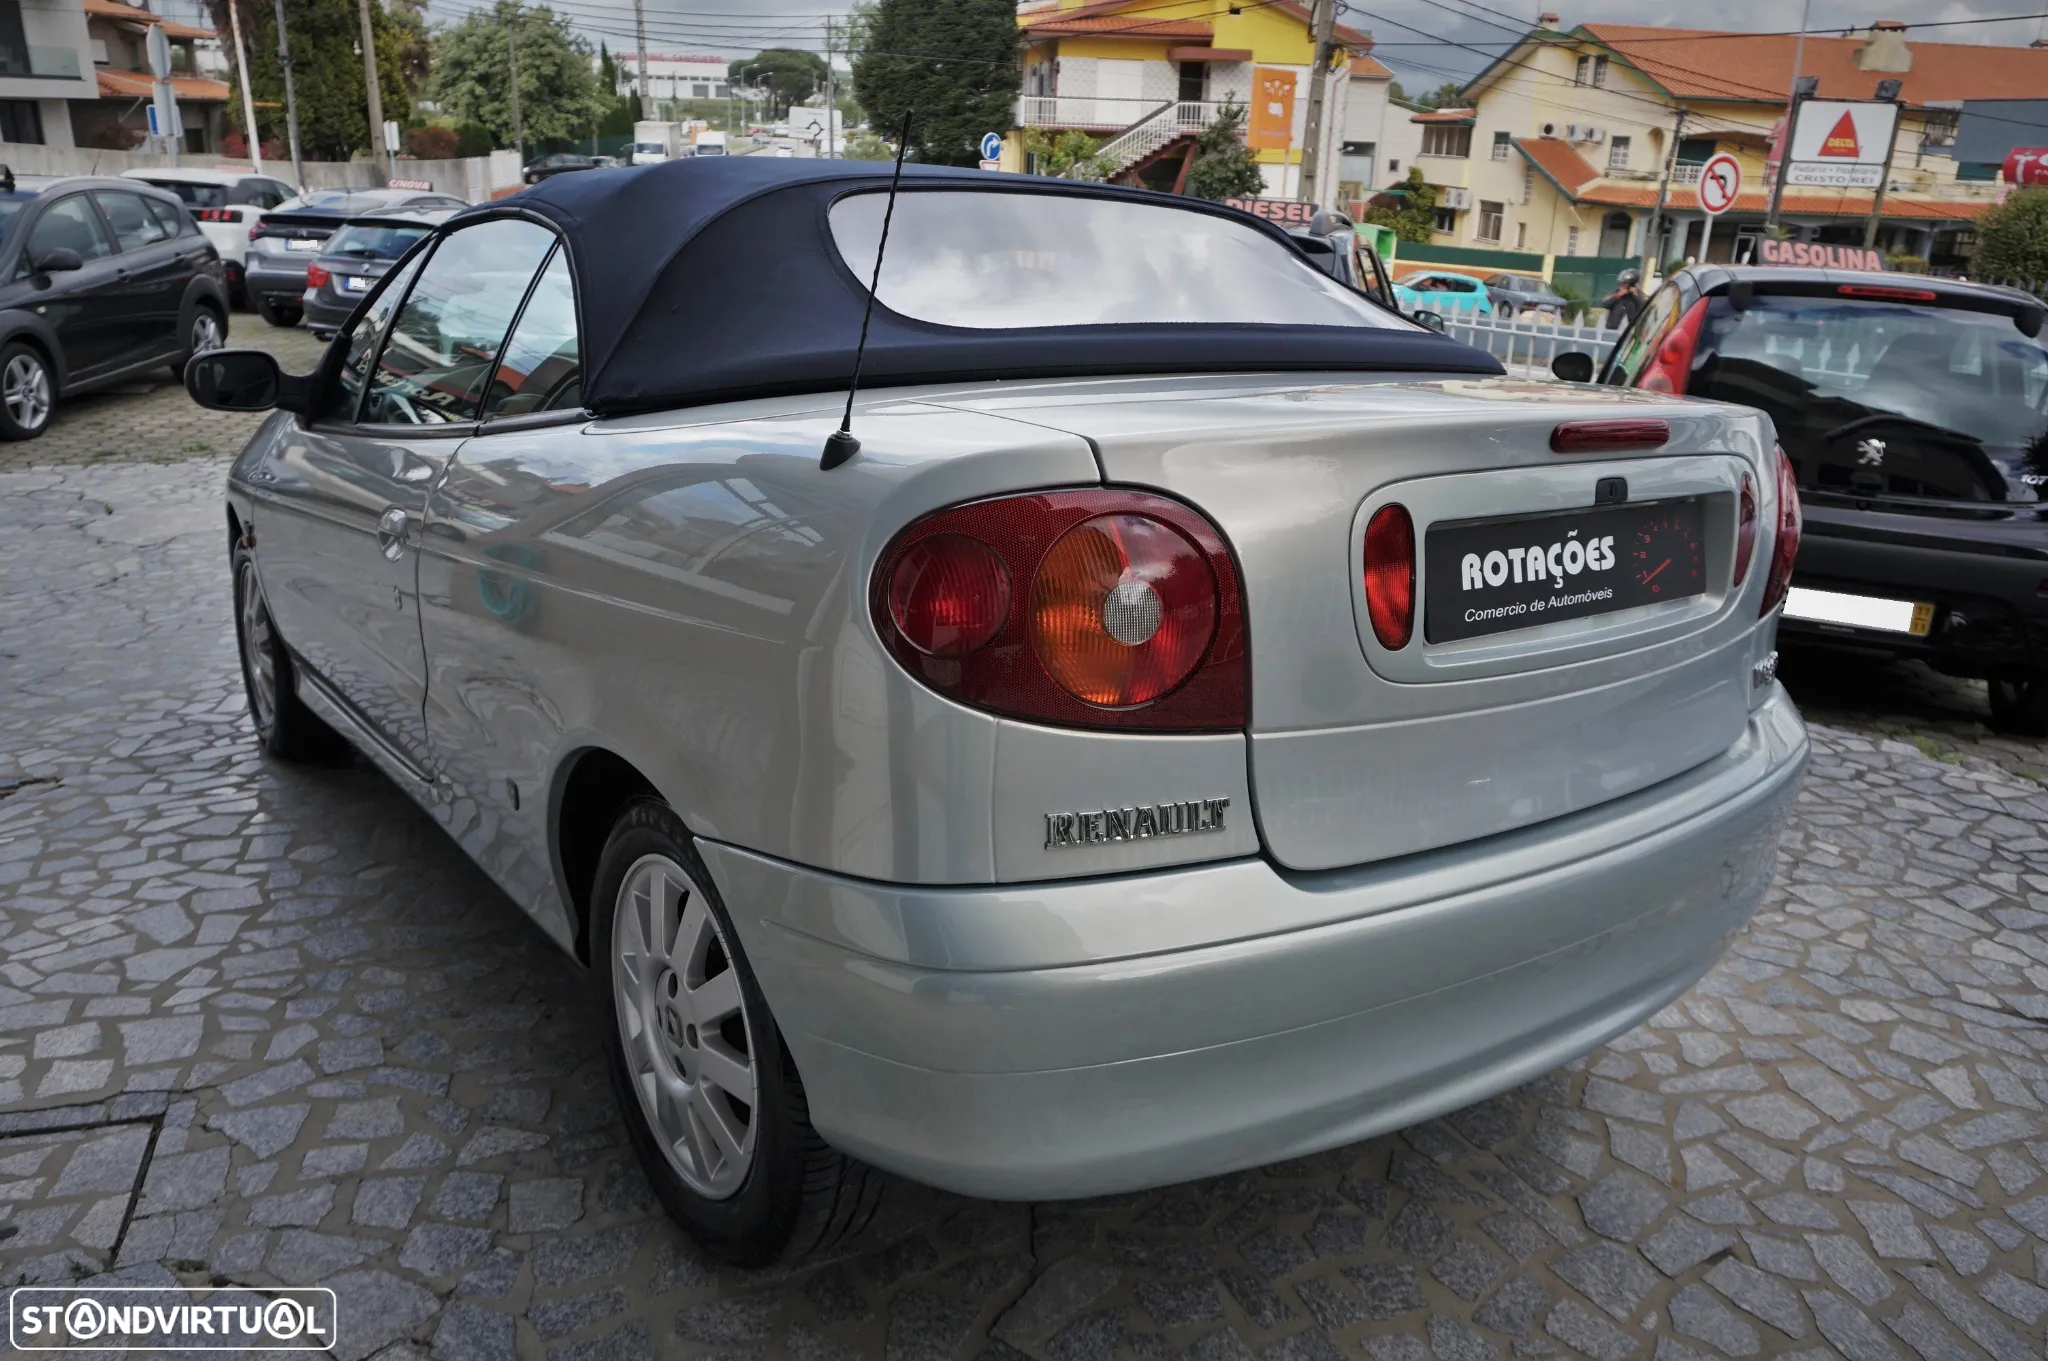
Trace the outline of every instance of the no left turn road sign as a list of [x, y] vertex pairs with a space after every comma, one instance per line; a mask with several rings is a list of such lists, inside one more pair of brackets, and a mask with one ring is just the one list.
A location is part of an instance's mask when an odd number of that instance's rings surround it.
[[1702, 167], [1698, 187], [1698, 199], [1702, 211], [1710, 216], [1720, 216], [1734, 205], [1741, 188], [1741, 167], [1733, 156], [1722, 153], [1712, 156]]

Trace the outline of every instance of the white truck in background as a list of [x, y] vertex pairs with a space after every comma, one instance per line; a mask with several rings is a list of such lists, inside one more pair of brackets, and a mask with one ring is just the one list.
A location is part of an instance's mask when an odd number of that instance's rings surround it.
[[701, 131], [695, 138], [693, 154], [698, 157], [725, 156], [729, 154], [728, 141], [728, 133], [721, 131]]
[[639, 165], [659, 163], [681, 155], [686, 142], [682, 126], [674, 122], [651, 120], [644, 120], [634, 123], [634, 139], [630, 150], [629, 165]]

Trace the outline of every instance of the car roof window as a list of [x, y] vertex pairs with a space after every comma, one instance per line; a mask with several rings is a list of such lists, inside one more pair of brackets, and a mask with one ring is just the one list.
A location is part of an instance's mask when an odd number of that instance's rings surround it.
[[494, 368], [515, 312], [556, 239], [550, 231], [529, 221], [493, 218], [448, 235], [438, 245], [395, 318], [372, 376], [361, 419], [370, 424], [433, 425], [475, 420], [479, 397]]

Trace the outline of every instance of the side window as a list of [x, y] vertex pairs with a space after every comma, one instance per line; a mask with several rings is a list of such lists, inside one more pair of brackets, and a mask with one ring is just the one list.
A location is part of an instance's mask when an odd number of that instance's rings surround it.
[[94, 195], [112, 227], [122, 251], [135, 250], [163, 241], [171, 235], [157, 218], [149, 212], [144, 200], [140, 195], [121, 191], [96, 191]]
[[320, 417], [324, 421], [350, 423], [355, 420], [360, 398], [372, 359], [387, 322], [405, 296], [412, 280], [419, 270], [424, 253], [409, 260], [358, 317], [339, 343], [345, 347], [341, 367], [322, 405]]
[[580, 405], [580, 355], [573, 284], [565, 251], [557, 246], [507, 343], [485, 398], [482, 415], [485, 420], [544, 411], [576, 410]]
[[495, 219], [458, 231], [443, 239], [397, 315], [371, 378], [362, 420], [378, 424], [427, 425], [472, 421], [517, 309], [555, 240], [551, 232], [533, 223], [515, 219]]
[[177, 206], [155, 198], [144, 198], [143, 202], [147, 211], [156, 219], [167, 237], [173, 237], [179, 234], [196, 230], [182, 214]]
[[1614, 385], [1626, 386], [1639, 374], [1646, 358], [1679, 318], [1679, 285], [1670, 282], [1660, 290], [1637, 319], [1635, 327], [1617, 344], [1607, 381]]
[[113, 243], [85, 194], [73, 194], [47, 207], [31, 230], [18, 274], [24, 277], [34, 272], [33, 262], [58, 249], [74, 249], [86, 262], [113, 254]]

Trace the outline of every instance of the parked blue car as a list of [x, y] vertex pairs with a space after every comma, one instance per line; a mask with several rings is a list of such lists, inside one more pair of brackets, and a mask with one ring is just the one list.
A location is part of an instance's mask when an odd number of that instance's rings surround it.
[[1494, 305], [1484, 282], [1479, 277], [1453, 272], [1427, 272], [1410, 275], [1395, 284], [1395, 293], [1402, 312], [1433, 311], [1449, 317], [1458, 312], [1492, 314]]

